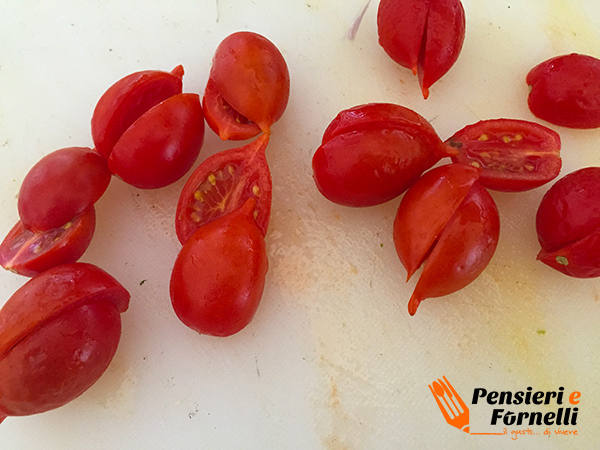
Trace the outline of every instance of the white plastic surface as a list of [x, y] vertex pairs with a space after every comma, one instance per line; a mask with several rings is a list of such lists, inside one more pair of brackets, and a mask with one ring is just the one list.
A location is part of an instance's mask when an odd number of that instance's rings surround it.
[[[170, 270], [180, 247], [173, 228], [175, 205], [184, 180], [158, 191], [140, 191], [115, 179], [97, 206], [97, 232], [82, 261], [97, 264], [121, 281], [132, 293], [131, 309], [123, 315], [123, 335], [117, 355], [101, 380], [77, 400], [55, 411], [31, 417], [9, 418], [0, 426], [0, 450], [129, 449], [491, 449], [592, 449], [599, 440], [600, 280], [577, 280], [563, 276], [535, 260], [538, 248], [534, 224], [535, 210], [548, 186], [520, 194], [493, 193], [501, 214], [501, 241], [490, 266], [472, 285], [446, 298], [424, 301], [415, 317], [408, 316], [406, 305], [415, 281], [405, 284], [405, 273], [394, 251], [391, 230], [399, 199], [374, 208], [352, 209], [331, 204], [316, 191], [309, 163], [326, 126], [340, 110], [366, 102], [387, 101], [410, 107], [430, 120], [443, 139], [479, 119], [504, 117], [536, 120], [527, 109], [525, 75], [533, 65], [558, 54], [578, 52], [600, 57], [600, 4], [595, 0], [464, 0], [468, 30], [462, 54], [452, 70], [431, 88], [430, 99], [422, 100], [416, 77], [391, 61], [377, 44], [375, 0], [370, 3], [354, 40], [346, 35], [367, 0], [101, 0], [84, 2], [3, 0], [0, 4], [0, 235], [4, 236], [17, 220], [16, 196], [26, 171], [42, 156], [58, 148], [77, 145], [92, 146], [89, 125], [95, 102], [112, 83], [131, 72], [147, 69], [170, 70], [180, 63], [185, 67], [184, 91], [203, 92], [215, 47], [228, 34], [241, 29], [262, 33], [276, 44], [289, 64], [292, 88], [289, 105], [281, 121], [275, 125], [267, 153], [273, 176], [273, 211], [267, 241], [270, 267], [264, 296], [255, 320], [242, 332], [226, 340], [198, 335], [181, 325], [171, 309], [168, 288]], [[427, 385], [444, 374], [468, 403], [476, 386], [492, 390], [550, 390], [581, 391], [576, 436], [470, 436], [446, 425]], [[572, 130], [555, 126], [563, 141], [563, 175], [580, 167], [600, 164], [600, 130]], [[471, 431], [502, 431], [490, 425], [492, 405], [471, 406]], [[27, 279], [4, 271], [0, 276], [0, 306]], [[238, 144], [222, 142], [209, 130], [200, 158]]]

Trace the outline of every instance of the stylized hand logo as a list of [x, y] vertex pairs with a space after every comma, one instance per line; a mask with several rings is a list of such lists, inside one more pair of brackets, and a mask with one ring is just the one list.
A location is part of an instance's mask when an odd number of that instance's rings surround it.
[[444, 375], [443, 381], [439, 379], [433, 382], [429, 387], [447, 423], [469, 434], [469, 409], [450, 383], [448, 381]]

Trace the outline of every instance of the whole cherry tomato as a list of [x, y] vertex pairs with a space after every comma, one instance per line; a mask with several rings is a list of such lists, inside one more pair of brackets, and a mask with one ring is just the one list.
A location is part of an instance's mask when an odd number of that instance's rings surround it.
[[262, 131], [268, 134], [272, 125], [280, 119], [286, 107], [289, 98], [290, 82], [287, 65], [281, 53], [273, 43], [259, 34], [244, 31], [231, 34], [220, 43], [216, 50], [203, 100], [204, 113], [208, 124], [223, 140], [243, 140], [256, 136]]
[[178, 317], [185, 325], [199, 333], [217, 336], [227, 336], [237, 333], [250, 323], [258, 307], [263, 291], [268, 264], [264, 238], [253, 216], [256, 200], [250, 197], [240, 208], [216, 219], [199, 228], [189, 239], [182, 248], [173, 267], [170, 284], [170, 293], [173, 308]]
[[561, 143], [559, 134], [541, 125], [523, 120], [505, 119], [494, 119], [481, 121], [463, 128], [445, 142], [458, 150], [458, 155], [451, 157], [454, 162], [473, 166], [482, 169], [479, 181], [482, 185], [490, 189], [513, 192], [529, 190], [540, 186], [557, 177], [561, 170], [562, 162], [560, 155]]
[[398, 105], [379, 103], [374, 103], [359, 106], [340, 112], [325, 131], [322, 144], [313, 155], [312, 163], [314, 178], [319, 191], [328, 199], [339, 204], [349, 206], [369, 206], [383, 203], [398, 196], [417, 180], [422, 173], [438, 162], [441, 158], [455, 154], [455, 150], [442, 142], [430, 124], [422, 117], [413, 111]]
[[528, 105], [532, 113], [538, 117], [554, 124], [572, 128], [595, 128], [600, 127], [600, 60], [591, 56], [573, 53], [552, 58], [537, 65], [527, 74], [526, 81], [530, 88], [528, 99]]
[[381, 0], [378, 8], [377, 20], [379, 43], [390, 57], [401, 66], [411, 69], [418, 76], [424, 99], [428, 98], [430, 86], [440, 79], [455, 63], [461, 51], [465, 36], [465, 13], [460, 0]]
[[159, 71], [144, 71], [131, 74], [118, 81], [105, 92], [96, 105], [92, 119], [92, 136], [99, 153], [107, 160], [110, 171], [131, 185], [145, 189], [152, 189], [166, 186], [180, 179], [192, 166], [199, 154], [204, 138], [204, 118], [199, 96], [195, 94], [182, 94], [182, 84], [183, 68], [179, 65], [171, 73]]
[[0, 245], [0, 265], [7, 270], [26, 276], [34, 276], [57, 265], [75, 262], [81, 257], [91, 242], [95, 228], [96, 220], [94, 206], [92, 205], [61, 227], [44, 231], [33, 232], [25, 227], [20, 220], [11, 230]]
[[444, 296], [462, 289], [476, 279], [489, 263], [496, 249], [499, 236], [499, 214], [494, 201], [485, 188], [477, 182], [480, 173], [478, 169], [463, 165], [451, 164], [432, 169], [424, 174], [405, 194], [398, 209], [393, 228], [393, 237], [397, 253], [410, 278], [420, 266], [425, 265], [409, 301], [408, 308], [410, 315], [414, 315], [421, 301], [427, 298]]
[[123, 286], [101, 269], [89, 264], [75, 263], [55, 267], [31, 279], [13, 294], [0, 311], [0, 421], [7, 416], [19, 416], [41, 413], [61, 406], [77, 397], [95, 383], [110, 363], [119, 343], [121, 331], [120, 313], [127, 310], [130, 296]]
[[557, 182], [546, 192], [539, 206], [536, 217], [536, 227], [539, 241], [542, 249], [536, 258], [542, 262], [564, 274], [578, 278], [600, 277], [600, 167], [587, 167], [568, 174]]
[[240, 207], [249, 198], [256, 198], [255, 219], [264, 236], [268, 226], [271, 208], [272, 186], [271, 177], [265, 154], [269, 138], [268, 134], [264, 134], [248, 145], [215, 153], [200, 164], [190, 176], [181, 193], [177, 207], [176, 218], [176, 233], [181, 243], [185, 244], [192, 234], [204, 224]]
[[104, 160], [99, 154], [88, 148], [78, 147], [71, 147], [54, 151], [44, 157], [33, 166], [25, 177], [21, 186], [18, 199], [18, 208], [21, 221], [24, 227], [33, 231], [45, 231], [60, 228], [72, 220], [100, 198], [107, 188], [111, 179], [111, 175]]

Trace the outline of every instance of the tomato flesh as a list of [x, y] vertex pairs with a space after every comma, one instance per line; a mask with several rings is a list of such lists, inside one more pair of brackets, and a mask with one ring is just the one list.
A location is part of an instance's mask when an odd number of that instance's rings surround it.
[[567, 275], [578, 278], [590, 278], [600, 276], [600, 204], [600, 167], [587, 167], [568, 174], [553, 185], [546, 193], [540, 203], [536, 216], [536, 228], [541, 249], [537, 259], [551, 267]]
[[555, 57], [543, 62], [531, 69], [526, 78], [526, 82], [530, 87], [530, 92], [528, 98], [528, 105], [532, 113], [536, 116], [551, 123], [565, 127], [586, 129], [600, 127], [600, 60], [591, 56], [573, 53]]
[[270, 134], [270, 127], [280, 119], [287, 105], [290, 87], [289, 72], [284, 58], [275, 45], [266, 38], [256, 33], [243, 31], [231, 34], [220, 43], [215, 52], [203, 103], [204, 111], [209, 125], [223, 140], [234, 139], [246, 139], [258, 135], [260, 131]]
[[170, 293], [173, 308], [179, 319], [187, 326], [198, 333], [216, 336], [229, 336], [240, 331], [250, 323], [259, 305], [262, 296], [268, 264], [264, 238], [253, 217], [255, 199], [251, 198], [240, 208], [208, 223], [197, 230], [181, 249], [173, 268], [170, 285]]
[[471, 167], [452, 164], [435, 168], [428, 172], [407, 191], [400, 204], [394, 223], [394, 241], [397, 253], [410, 278], [419, 266], [424, 265], [423, 270], [408, 304], [409, 315], [414, 315], [420, 303], [427, 298], [446, 296], [465, 287], [477, 278], [489, 263], [496, 249], [499, 236], [499, 214], [494, 201], [485, 188], [478, 183], [479, 171]]
[[21, 275], [31, 277], [58, 265], [75, 262], [81, 257], [91, 242], [95, 228], [96, 220], [94, 206], [92, 205], [71, 221], [61, 227], [45, 231], [34, 232], [24, 227], [20, 220], [10, 231], [0, 245], [0, 264], [5, 269]]
[[254, 215], [258, 226], [262, 233], [266, 235], [270, 216], [272, 189], [271, 174], [264, 154], [269, 141], [269, 136], [265, 134], [249, 144], [213, 154], [198, 166], [187, 181], [180, 195], [176, 215], [176, 233], [181, 243], [185, 244], [192, 234], [204, 224], [237, 209], [249, 198], [254, 198], [256, 202]]
[[562, 167], [562, 161], [560, 156], [561, 142], [557, 133], [541, 125], [528, 121], [509, 119], [484, 120], [468, 126], [455, 134], [445, 142], [458, 150], [458, 154], [452, 157], [453, 162], [474, 166], [482, 169], [479, 183], [490, 189], [511, 192], [524, 191], [538, 187], [557, 177]]

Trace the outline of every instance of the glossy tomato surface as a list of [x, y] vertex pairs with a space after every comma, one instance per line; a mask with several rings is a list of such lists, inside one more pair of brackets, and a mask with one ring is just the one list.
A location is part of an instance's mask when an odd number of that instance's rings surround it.
[[269, 133], [272, 125], [280, 119], [287, 105], [290, 89], [290, 79], [287, 65], [280, 51], [270, 40], [254, 32], [241, 31], [231, 34], [222, 41], [216, 49], [203, 101], [204, 111], [208, 125], [224, 140], [243, 140], [258, 135], [260, 131]]
[[499, 235], [499, 214], [494, 201], [486, 189], [477, 182], [479, 170], [472, 167], [452, 164], [431, 169], [409, 189], [400, 203], [394, 223], [393, 234], [396, 250], [410, 278], [422, 264], [423, 269], [408, 304], [408, 310], [411, 315], [415, 314], [420, 303], [427, 298], [444, 296], [460, 290], [476, 279], [489, 263], [497, 246]]
[[543, 62], [531, 69], [526, 78], [526, 82], [530, 87], [530, 92], [528, 98], [528, 105], [532, 113], [538, 117], [554, 124], [572, 128], [595, 128], [600, 127], [600, 59], [586, 55], [573, 53], [555, 57]]
[[96, 219], [94, 206], [89, 206], [86, 210], [61, 227], [49, 230], [34, 232], [24, 227], [20, 220], [10, 231], [0, 245], [0, 265], [5, 269], [18, 274], [31, 277], [51, 268], [60, 265], [75, 262], [84, 254], [92, 239], [95, 228]]
[[255, 199], [251, 198], [238, 209], [208, 223], [197, 230], [182, 248], [173, 267], [170, 284], [170, 293], [173, 308], [178, 317], [185, 325], [199, 333], [217, 336], [227, 336], [235, 334], [247, 326], [254, 316], [262, 296], [268, 265], [264, 238], [253, 217]]
[[104, 160], [99, 154], [88, 148], [82, 147], [71, 147], [54, 151], [44, 157], [30, 169], [23, 181], [20, 190], [18, 200], [18, 208], [21, 221], [24, 227], [33, 231], [44, 231], [62, 227], [100, 198], [107, 188], [111, 179], [111, 175]]
[[132, 124], [121, 136], [114, 146], [108, 160], [108, 169], [126, 182], [138, 188], [151, 189], [167, 186], [183, 177], [195, 162], [201, 149], [204, 137], [204, 119], [198, 94], [178, 94], [167, 99], [150, 109]]
[[600, 276], [600, 201], [600, 167], [587, 167], [571, 173], [562, 178], [549, 189], [542, 199], [536, 215], [536, 228], [540, 244], [542, 248], [537, 258], [549, 266], [567, 275], [578, 278], [590, 278]]
[[96, 150], [107, 160], [114, 146], [125, 131], [130, 126], [147, 111], [159, 103], [175, 95], [182, 93], [182, 79], [184, 71], [182, 66], [178, 66], [171, 72], [149, 70], [132, 73], [121, 79], [111, 86], [100, 98], [94, 110], [91, 122], [92, 136]]
[[95, 382], [108, 365], [113, 356], [120, 337], [120, 313], [128, 309], [130, 295], [126, 289], [107, 273], [92, 264], [74, 263], [55, 267], [33, 278], [15, 292], [0, 310], [0, 416], [35, 414], [55, 408], [72, 400]]
[[465, 36], [466, 21], [464, 9], [460, 0], [382, 0], [379, 4], [377, 20], [379, 43], [389, 56], [399, 64], [412, 70], [418, 76], [424, 99], [429, 97], [429, 88], [445, 74], [447, 73], [457, 60], [462, 48]]
[[550, 181], [559, 175], [562, 165], [560, 154], [561, 146], [560, 136], [554, 131], [541, 125], [529, 121], [510, 119], [492, 119], [478, 122], [461, 129], [445, 142], [458, 150], [458, 155], [451, 157], [454, 162], [473, 166], [481, 169], [480, 183], [490, 189], [512, 192], [523, 191], [538, 187]]
[[325, 131], [322, 144], [314, 153], [312, 163], [314, 180], [320, 192], [328, 199], [339, 204], [349, 206], [370, 206], [380, 204], [397, 197], [419, 178], [422, 173], [444, 157], [455, 153], [454, 149], [444, 144], [426, 120], [413, 111], [398, 105], [388, 104], [366, 104], [343, 111], [336, 117]]
[[200, 164], [194, 171], [186, 183], [180, 195], [177, 207], [175, 227], [178, 238], [184, 245], [193, 233], [203, 225], [242, 206], [248, 198], [256, 199], [254, 215], [256, 222], [263, 235], [266, 235], [271, 209], [272, 185], [271, 176], [265, 155], [265, 151], [269, 141], [269, 136], [264, 134], [252, 142], [244, 146], [215, 153]]

